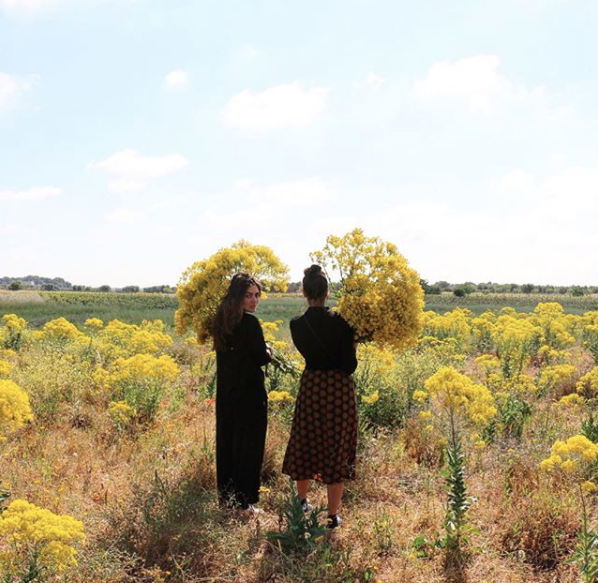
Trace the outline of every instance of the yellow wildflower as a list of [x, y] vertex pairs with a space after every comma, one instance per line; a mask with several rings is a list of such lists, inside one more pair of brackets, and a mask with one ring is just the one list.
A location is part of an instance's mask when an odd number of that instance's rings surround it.
[[365, 395], [362, 397], [362, 401], [368, 404], [373, 404], [377, 402], [380, 398], [379, 391], [377, 390], [375, 391], [369, 395]]
[[36, 506], [24, 500], [14, 500], [0, 516], [0, 536], [6, 537], [11, 549], [3, 554], [4, 562], [13, 569], [26, 568], [31, 556], [39, 556], [38, 560], [41, 566], [61, 571], [69, 566], [77, 564], [76, 557], [77, 551], [73, 545], [85, 538], [82, 523], [68, 515], [57, 515], [48, 510]]
[[290, 394], [288, 391], [279, 391], [273, 390], [268, 393], [268, 400], [271, 402], [293, 402], [294, 398]]
[[0, 441], [3, 441], [3, 434], [13, 431], [21, 427], [27, 422], [33, 419], [28, 395], [24, 390], [11, 380], [0, 380]]

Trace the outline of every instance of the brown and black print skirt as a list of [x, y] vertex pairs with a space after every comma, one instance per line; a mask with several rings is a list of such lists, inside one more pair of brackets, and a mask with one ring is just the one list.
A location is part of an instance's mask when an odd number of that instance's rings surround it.
[[354, 383], [352, 377], [338, 370], [306, 370], [302, 375], [289, 442], [283, 464], [282, 472], [295, 480], [316, 479], [328, 485], [354, 479], [358, 427]]

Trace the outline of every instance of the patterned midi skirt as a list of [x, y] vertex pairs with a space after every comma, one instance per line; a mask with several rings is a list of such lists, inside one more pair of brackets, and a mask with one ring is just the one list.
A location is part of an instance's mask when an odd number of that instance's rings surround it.
[[289, 442], [284, 459], [282, 471], [294, 480], [316, 479], [326, 484], [332, 484], [355, 479], [355, 468], [358, 427], [354, 382], [351, 376], [339, 370], [306, 370], [302, 375]]

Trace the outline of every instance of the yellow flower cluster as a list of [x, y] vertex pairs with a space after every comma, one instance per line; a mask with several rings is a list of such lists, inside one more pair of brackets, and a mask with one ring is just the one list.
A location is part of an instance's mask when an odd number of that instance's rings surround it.
[[578, 393], [588, 398], [596, 398], [598, 395], [598, 367], [594, 367], [592, 370], [581, 377], [576, 385], [576, 389]]
[[489, 354], [484, 354], [475, 358], [474, 361], [484, 372], [487, 375], [498, 370], [500, 367], [500, 360], [496, 356]]
[[498, 317], [494, 335], [494, 339], [498, 347], [505, 349], [513, 345], [519, 345], [524, 346], [538, 341], [540, 336], [541, 330], [530, 321], [522, 318], [506, 314]]
[[0, 360], [0, 377], [8, 377], [12, 371], [14, 367], [15, 366], [10, 363], [2, 360]]
[[279, 391], [273, 390], [268, 393], [268, 398], [269, 402], [292, 402], [295, 400], [288, 391]]
[[29, 398], [26, 392], [19, 386], [11, 380], [4, 380], [0, 379], [0, 442], [4, 439], [3, 435], [22, 427], [25, 423], [33, 419]]
[[416, 343], [422, 328], [424, 300], [418, 273], [410, 267], [395, 245], [377, 238], [366, 237], [361, 229], [356, 229], [342, 237], [329, 236], [323, 249], [311, 255], [313, 260], [340, 273], [341, 285], [338, 309], [341, 314], [354, 329], [357, 341], [374, 341], [390, 345], [399, 350]]
[[7, 540], [9, 551], [0, 552], [1, 563], [8, 573], [22, 571], [32, 556], [37, 556], [39, 565], [45, 568], [61, 571], [69, 566], [77, 564], [76, 557], [77, 552], [74, 546], [85, 538], [83, 527], [81, 522], [68, 515], [57, 515], [48, 510], [36, 506], [24, 500], [14, 500], [0, 516], [0, 539]]
[[114, 422], [119, 425], [127, 425], [135, 419], [136, 415], [136, 410], [125, 401], [109, 402], [108, 413]]
[[175, 361], [168, 355], [157, 357], [146, 354], [138, 354], [128, 359], [119, 357], [108, 370], [99, 367], [93, 374], [94, 381], [108, 389], [135, 384], [162, 382], [175, 379], [179, 373], [179, 368]]
[[283, 324], [283, 320], [278, 320], [269, 322], [259, 319], [261, 325], [263, 330], [265, 340], [274, 351], [282, 353], [289, 351], [290, 347], [288, 343], [282, 340], [278, 340], [276, 335], [279, 331], [280, 326]]
[[577, 370], [575, 366], [570, 364], [556, 364], [545, 368], [540, 374], [538, 381], [539, 387], [543, 390], [548, 390], [561, 389], [573, 383], [577, 375]]
[[558, 401], [558, 405], [564, 407], [575, 407], [583, 404], [585, 401], [583, 397], [577, 393], [572, 393], [564, 396]]
[[216, 310], [228, 287], [231, 277], [238, 272], [246, 272], [257, 278], [267, 291], [270, 287], [282, 291], [286, 290], [288, 278], [288, 269], [268, 247], [252, 245], [245, 241], [241, 241], [228, 248], [223, 248], [206, 260], [196, 262], [183, 273], [177, 291], [179, 307], [175, 314], [176, 332], [182, 336], [190, 327], [194, 329], [201, 344], [205, 344], [211, 336], [211, 326]]
[[55, 339], [59, 340], [76, 339], [83, 335], [76, 326], [63, 317], [58, 318], [47, 322], [43, 327], [41, 333], [35, 335], [37, 339]]
[[443, 367], [425, 381], [426, 391], [415, 391], [413, 399], [422, 401], [428, 398], [433, 402], [438, 402], [440, 406], [450, 411], [454, 414], [463, 411], [468, 419], [475, 424], [482, 425], [487, 423], [496, 416], [497, 412], [493, 395], [485, 386], [476, 383], [464, 374], [460, 373], [451, 367]]
[[561, 361], [565, 358], [566, 354], [564, 351], [558, 350], [544, 343], [537, 351], [537, 356], [540, 361], [544, 363], [557, 363]]
[[571, 474], [581, 471], [587, 464], [596, 460], [598, 456], [598, 446], [582, 435], [576, 435], [571, 437], [565, 442], [561, 441], [557, 441], [552, 445], [550, 457], [542, 461], [540, 465], [541, 469], [549, 471], [559, 468], [566, 473]]
[[101, 319], [97, 318], [89, 318], [85, 321], [84, 325], [87, 327], [92, 328], [100, 328], [103, 326], [103, 322]]
[[547, 302], [545, 303], [539, 303], [534, 310], [535, 317], [533, 318], [536, 324], [542, 331], [542, 339], [544, 343], [555, 348], [561, 348], [573, 345], [576, 342], [574, 337], [569, 331], [574, 320], [565, 316], [563, 308], [558, 302]]
[[373, 343], [363, 344], [358, 346], [357, 357], [360, 364], [366, 363], [372, 374], [382, 375], [390, 371], [394, 366], [396, 357], [395, 353], [382, 345]]
[[379, 401], [380, 397], [379, 392], [380, 391], [376, 390], [374, 392], [369, 395], [365, 395], [362, 397], [362, 401], [368, 404], [374, 404]]
[[469, 310], [460, 308], [457, 308], [444, 314], [438, 314], [432, 311], [428, 311], [424, 312], [424, 334], [435, 337], [440, 339], [453, 338], [461, 342], [468, 342], [472, 331], [470, 320], [473, 313]]
[[487, 311], [478, 317], [474, 317], [471, 321], [471, 325], [474, 337], [478, 346], [483, 346], [488, 347], [491, 345], [493, 336], [495, 329], [496, 316], [493, 312]]
[[528, 392], [535, 393], [538, 388], [533, 379], [527, 375], [522, 373], [512, 376], [506, 377], [499, 373], [490, 373], [487, 377], [486, 381], [488, 385], [495, 393], [502, 392], [506, 394], [506, 395], [516, 393], [522, 394]]
[[105, 358], [109, 359], [130, 357], [136, 354], [155, 354], [173, 344], [172, 337], [164, 332], [165, 324], [160, 320], [149, 321], [145, 320], [139, 325], [125, 323], [116, 319], [109, 322], [107, 326], [100, 330], [98, 334], [96, 346]]
[[17, 316], [16, 314], [7, 314], [2, 317], [3, 322], [9, 332], [14, 333], [22, 332], [26, 328], [27, 324], [26, 320]]

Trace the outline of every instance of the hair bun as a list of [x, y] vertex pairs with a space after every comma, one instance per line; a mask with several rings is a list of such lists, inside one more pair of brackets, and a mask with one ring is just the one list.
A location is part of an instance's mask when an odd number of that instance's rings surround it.
[[310, 267], [305, 269], [304, 271], [304, 275], [307, 276], [313, 276], [322, 273], [322, 269], [321, 266], [314, 264], [313, 263]]

